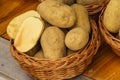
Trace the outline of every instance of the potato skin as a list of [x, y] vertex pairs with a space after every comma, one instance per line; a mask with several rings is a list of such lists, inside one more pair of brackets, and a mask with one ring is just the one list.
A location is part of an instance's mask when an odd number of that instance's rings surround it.
[[46, 20], [47, 22], [55, 26], [57, 26], [61, 28], [67, 28], [72, 26], [73, 25], [74, 25], [76, 19], [75, 14], [72, 8], [69, 6], [63, 3], [56, 0], [46, 0], [44, 1], [38, 5], [37, 10], [39, 14], [40, 14], [42, 18]]
[[74, 51], [79, 50], [82, 48], [88, 43], [89, 39], [89, 33], [82, 28], [80, 27], [76, 27], [78, 28], [74, 28], [68, 32], [65, 38], [65, 43], [67, 47], [68, 49], [69, 47], [69, 49]]
[[115, 33], [119, 32], [120, 26], [120, 4], [119, 6], [120, 0], [110, 0], [109, 4], [108, 4], [106, 9], [104, 13], [104, 17], [103, 15], [104, 19], [103, 17], [103, 22], [108, 31], [113, 32], [111, 33]]
[[90, 25], [88, 13], [87, 9], [83, 6], [79, 4], [74, 4], [71, 6], [75, 12], [76, 16], [76, 22], [74, 26], [75, 27], [81, 27], [85, 29], [86, 31], [90, 32]]
[[55, 59], [63, 57], [66, 55], [66, 50], [64, 41], [65, 37], [65, 35], [59, 28], [55, 27], [51, 26], [53, 27], [50, 27], [46, 28], [41, 37], [40, 44], [41, 42], [41, 46], [43, 50], [45, 58], [51, 59]]

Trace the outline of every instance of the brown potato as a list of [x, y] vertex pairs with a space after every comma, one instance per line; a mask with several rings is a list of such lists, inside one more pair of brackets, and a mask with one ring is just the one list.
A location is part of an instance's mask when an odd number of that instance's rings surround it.
[[75, 27], [81, 27], [85, 29], [86, 31], [90, 32], [90, 25], [88, 13], [87, 9], [83, 6], [79, 4], [74, 4], [71, 6], [75, 12], [76, 16], [76, 22], [74, 26]]
[[37, 10], [43, 19], [44, 19], [49, 23], [55, 26], [57, 26], [63, 28], [67, 28], [72, 26], [72, 24], [73, 26], [76, 20], [75, 14], [72, 8], [69, 6], [63, 3], [56, 0], [46, 0], [44, 1], [38, 5]]
[[106, 9], [104, 13], [104, 21], [103, 19], [104, 24], [108, 31], [111, 31], [109, 32], [115, 33], [119, 32], [120, 26], [120, 4], [119, 6], [120, 0], [110, 0], [110, 2], [108, 4]]
[[65, 35], [62, 31], [63, 30], [58, 29], [60, 28], [54, 27], [53, 26], [51, 27], [46, 28], [42, 35], [40, 40], [41, 46], [43, 50], [45, 58], [51, 59], [55, 59], [63, 57], [66, 55], [66, 50], [64, 41]]
[[89, 33], [82, 28], [80, 27], [76, 28], [74, 28], [68, 32], [65, 38], [65, 43], [66, 45], [69, 49], [74, 51], [79, 50], [82, 48], [88, 43], [89, 39]]

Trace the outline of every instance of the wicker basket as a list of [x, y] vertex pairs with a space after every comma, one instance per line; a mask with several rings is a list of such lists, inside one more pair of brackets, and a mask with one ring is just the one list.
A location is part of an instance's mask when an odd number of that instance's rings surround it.
[[15, 48], [13, 45], [13, 40], [10, 41], [10, 48], [12, 56], [16, 59], [23, 69], [30, 75], [34, 77], [34, 78], [40, 80], [38, 79], [45, 80], [58, 80], [71, 78], [76, 76], [82, 73], [87, 67], [91, 62], [93, 57], [96, 53], [100, 45], [100, 39], [99, 32], [96, 25], [95, 21], [91, 18], [90, 17], [90, 21], [92, 29], [91, 37], [89, 42], [84, 49], [81, 50], [76, 53], [71, 54], [65, 57], [61, 58], [58, 59], [53, 61], [48, 59], [39, 59], [32, 57], [29, 56], [23, 53], [19, 53]]
[[100, 31], [102, 35], [104, 38], [105, 42], [109, 45], [110, 45], [110, 46], [115, 53], [119, 56], [120, 56], [120, 40], [116, 38], [106, 29], [104, 24], [103, 23], [103, 17], [105, 9], [106, 8], [104, 8], [99, 17], [99, 25]]

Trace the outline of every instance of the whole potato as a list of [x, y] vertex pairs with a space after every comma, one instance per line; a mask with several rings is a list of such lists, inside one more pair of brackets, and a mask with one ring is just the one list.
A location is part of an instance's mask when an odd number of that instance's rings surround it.
[[65, 37], [65, 35], [59, 28], [55, 27], [50, 27], [46, 28], [41, 37], [40, 43], [41, 41], [41, 46], [43, 50], [45, 58], [51, 59], [55, 59], [63, 57], [66, 55], [66, 50], [64, 41]]
[[80, 27], [76, 28], [74, 28], [68, 32], [65, 38], [65, 43], [67, 47], [71, 50], [75, 51], [81, 49], [82, 48], [88, 43], [89, 39], [89, 33], [82, 28]]
[[104, 18], [103, 22], [105, 26], [108, 30], [109, 31], [113, 33], [115, 33], [119, 32], [120, 26], [120, 4], [119, 6], [120, 0], [110, 0], [110, 2], [108, 4], [106, 9], [104, 13]]
[[37, 10], [39, 14], [40, 14], [43, 19], [44, 19], [49, 23], [55, 26], [57, 26], [63, 28], [67, 28], [72, 26], [73, 25], [74, 25], [76, 19], [75, 14], [71, 7], [63, 3], [56, 0], [46, 0], [44, 1], [38, 5]]
[[100, 0], [76, 0], [77, 3], [84, 5], [90, 4], [98, 1], [102, 1]]
[[76, 22], [74, 26], [77, 27], [81, 27], [85, 29], [86, 31], [90, 32], [90, 25], [88, 13], [87, 9], [83, 6], [79, 4], [74, 4], [71, 6], [75, 12], [76, 16]]

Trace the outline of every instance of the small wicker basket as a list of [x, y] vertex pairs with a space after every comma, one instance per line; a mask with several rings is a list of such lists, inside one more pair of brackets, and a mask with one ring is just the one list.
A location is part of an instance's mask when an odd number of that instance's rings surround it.
[[91, 18], [90, 17], [91, 28], [92, 26], [91, 35], [89, 42], [84, 49], [81, 50], [76, 53], [71, 54], [65, 57], [61, 58], [58, 59], [53, 61], [54, 60], [44, 59], [40, 59], [32, 57], [29, 56], [23, 53], [19, 53], [15, 48], [13, 45], [13, 40], [10, 40], [10, 48], [12, 56], [16, 59], [23, 69], [30, 75], [36, 79], [41, 80], [39, 79], [44, 80], [59, 80], [71, 78], [76, 76], [82, 73], [87, 67], [91, 62], [93, 57], [96, 53], [100, 45], [100, 39], [99, 32], [96, 25], [95, 21]]
[[99, 28], [101, 33], [104, 38], [105, 42], [109, 45], [110, 45], [110, 46], [115, 53], [119, 56], [120, 56], [120, 40], [116, 38], [106, 29], [104, 24], [103, 21], [103, 17], [105, 9], [106, 8], [104, 8], [99, 17]]

